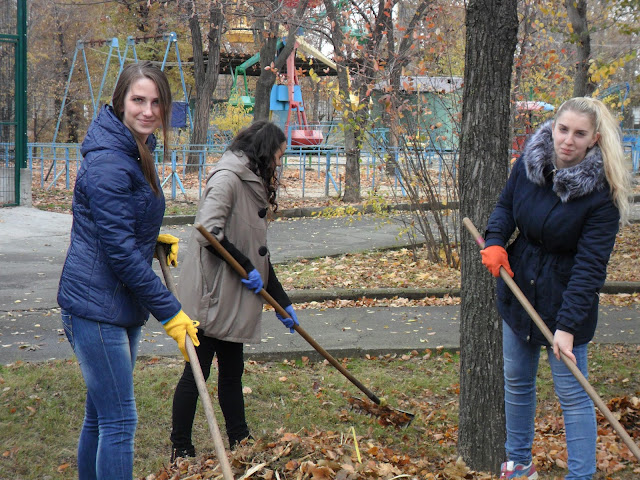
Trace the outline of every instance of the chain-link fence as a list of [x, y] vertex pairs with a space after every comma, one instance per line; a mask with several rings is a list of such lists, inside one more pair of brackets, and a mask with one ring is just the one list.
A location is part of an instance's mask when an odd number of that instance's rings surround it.
[[0, 2], [0, 86], [0, 148], [3, 160], [0, 166], [0, 206], [20, 205], [21, 201], [21, 186], [20, 173], [26, 162], [26, 26], [25, 18], [26, 12], [26, 3], [22, 0], [10, 0]]

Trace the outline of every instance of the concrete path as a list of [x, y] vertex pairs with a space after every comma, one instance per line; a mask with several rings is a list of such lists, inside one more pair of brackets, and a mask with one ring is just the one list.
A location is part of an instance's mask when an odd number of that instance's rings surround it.
[[[58, 280], [69, 242], [71, 216], [22, 207], [0, 208], [0, 355], [0, 365], [20, 360], [36, 362], [54, 358], [72, 358], [72, 352], [62, 332], [56, 298]], [[319, 344], [336, 356], [349, 356], [367, 353], [398, 352], [438, 347], [459, 348], [459, 306], [440, 307], [364, 308], [346, 308], [322, 310], [298, 310], [300, 323]], [[351, 221], [345, 218], [332, 219], [302, 218], [274, 222], [270, 227], [269, 243], [274, 263], [296, 258], [313, 257], [403, 245], [398, 237], [400, 225], [383, 224], [372, 218]], [[289, 334], [272, 312], [264, 312], [262, 342], [246, 346], [247, 357], [260, 358], [289, 358], [314, 354], [314, 350], [297, 334]], [[607, 343], [640, 343], [640, 315], [637, 309], [602, 307], [596, 341]], [[179, 355], [176, 346], [152, 317], [144, 328], [140, 351], [141, 355]], [[164, 226], [162, 231], [180, 237], [183, 248], [193, 228], [189, 225]]]

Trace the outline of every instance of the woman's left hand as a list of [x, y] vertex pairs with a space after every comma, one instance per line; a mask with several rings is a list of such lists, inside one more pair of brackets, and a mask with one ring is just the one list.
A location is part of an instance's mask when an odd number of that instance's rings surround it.
[[287, 313], [290, 317], [284, 317], [276, 311], [276, 316], [286, 327], [290, 329], [290, 333], [294, 333], [295, 329], [294, 330], [294, 325], [299, 325], [299, 322], [292, 304], [284, 308]]
[[576, 358], [572, 352], [573, 348], [574, 335], [570, 333], [560, 330], [556, 330], [553, 340], [553, 350], [555, 357], [559, 360], [561, 359], [560, 352], [564, 353], [574, 364], [577, 364]]

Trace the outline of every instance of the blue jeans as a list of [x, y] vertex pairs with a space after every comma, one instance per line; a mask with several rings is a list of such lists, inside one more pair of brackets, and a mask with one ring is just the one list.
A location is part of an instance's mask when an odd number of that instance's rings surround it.
[[[503, 324], [503, 345], [505, 392], [505, 407], [507, 435], [505, 446], [508, 460], [525, 465], [532, 461], [531, 451], [534, 437], [534, 423], [536, 407], [536, 377], [538, 368], [541, 346], [528, 343], [518, 338], [504, 321]], [[555, 392], [559, 400], [563, 413], [568, 455], [568, 474], [564, 480], [591, 480], [596, 470], [596, 418], [594, 404], [583, 388], [562, 360], [557, 360], [553, 354], [553, 350], [550, 346], [546, 351], [553, 378]], [[579, 369], [587, 378], [587, 343], [573, 348]]]
[[78, 444], [78, 475], [80, 480], [131, 480], [133, 476], [134, 436], [137, 423], [137, 415], [133, 384], [133, 371], [141, 327], [126, 328], [73, 316], [63, 310], [62, 321], [65, 333], [77, 358], [87, 389], [84, 420]]

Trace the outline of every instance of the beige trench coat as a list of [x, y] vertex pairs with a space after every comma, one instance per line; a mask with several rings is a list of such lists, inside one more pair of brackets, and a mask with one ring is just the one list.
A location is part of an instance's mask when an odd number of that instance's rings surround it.
[[[189, 241], [185, 258], [182, 263], [178, 285], [178, 293], [184, 312], [192, 318], [200, 321], [200, 327], [207, 336], [222, 340], [241, 343], [258, 343], [261, 338], [261, 316], [263, 305], [262, 297], [249, 289], [240, 281], [240, 276], [223, 260], [204, 248], [210, 243], [195, 229]], [[216, 236], [220, 240], [225, 237], [247, 256], [261, 275], [266, 290], [269, 270], [269, 255], [266, 247], [267, 235], [267, 195], [262, 180], [247, 167], [248, 159], [240, 152], [234, 153], [227, 150], [209, 175], [198, 209], [195, 221], [211, 232], [218, 226], [220, 233]]]

